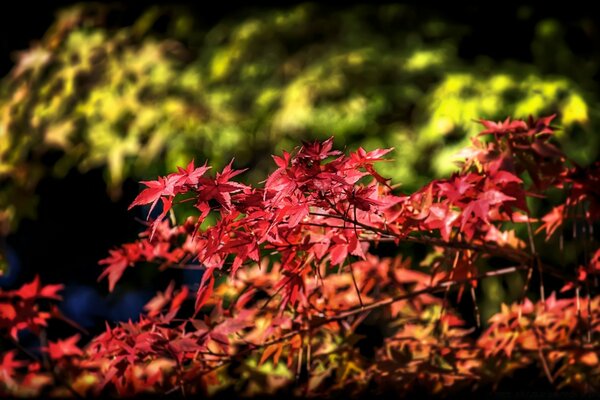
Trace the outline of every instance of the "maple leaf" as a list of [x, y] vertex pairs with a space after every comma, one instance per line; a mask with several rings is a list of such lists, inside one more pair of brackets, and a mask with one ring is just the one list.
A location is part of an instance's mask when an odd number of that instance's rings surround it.
[[363, 246], [367, 246], [369, 244], [361, 244], [354, 231], [347, 229], [347, 233], [333, 236], [331, 239], [332, 244], [329, 250], [330, 261], [331, 265], [342, 265], [350, 253], [364, 259], [365, 257]]
[[487, 129], [479, 133], [479, 136], [488, 134], [492, 134], [501, 136], [515, 131], [524, 130], [528, 127], [525, 122], [517, 120], [513, 121], [510, 121], [510, 117], [508, 117], [503, 121], [495, 122], [481, 119], [479, 122]]
[[382, 149], [378, 149], [368, 152], [361, 147], [355, 152], [350, 154], [350, 159], [357, 167], [379, 161], [384, 161], [383, 156], [394, 150], [394, 148]]
[[451, 210], [447, 204], [433, 204], [429, 209], [429, 214], [423, 224], [427, 229], [431, 230], [438, 229], [440, 232], [441, 236], [445, 241], [449, 241], [453, 226], [461, 214], [452, 210]]
[[550, 126], [551, 122], [556, 118], [556, 113], [551, 115], [546, 117], [542, 117], [536, 120], [533, 116], [530, 115], [527, 122], [527, 126], [529, 129], [529, 135], [546, 135], [548, 136], [554, 133]]
[[564, 154], [555, 146], [545, 141], [536, 138], [532, 144], [531, 147], [536, 153], [543, 157], [550, 158], [559, 158], [564, 157]]
[[122, 250], [109, 250], [110, 256], [106, 258], [99, 261], [99, 265], [108, 265], [106, 269], [102, 272], [98, 279], [98, 281], [102, 279], [106, 276], [108, 276], [109, 284], [109, 291], [112, 292], [117, 282], [122, 276], [124, 271], [130, 263], [129, 259]]
[[[234, 177], [245, 172], [247, 168], [240, 170], [234, 170], [232, 167], [234, 160], [233, 158], [223, 169], [222, 172], [216, 174], [216, 178], [219, 183], [226, 183], [230, 181]], [[244, 188], [247, 186], [237, 183], [230, 183], [234, 186], [240, 188]]]
[[297, 155], [297, 159], [310, 159], [318, 162], [319, 161], [324, 160], [329, 157], [341, 154], [341, 152], [336, 150], [332, 150], [333, 144], [333, 137], [331, 137], [323, 142], [315, 141], [311, 143], [307, 142], [303, 142], [303, 145]]
[[207, 301], [212, 293], [214, 289], [214, 278], [212, 270], [204, 270], [203, 276], [197, 291], [196, 297], [195, 308], [197, 314], [199, 311]]
[[0, 381], [6, 384], [10, 384], [14, 385], [15, 381], [12, 379], [15, 375], [15, 369], [23, 367], [26, 364], [22, 361], [15, 360], [16, 351], [12, 349], [11, 351], [5, 352], [2, 358], [2, 362], [0, 364]]
[[495, 173], [492, 177], [492, 178], [495, 183], [499, 183], [503, 184], [508, 183], [520, 183], [524, 182], [520, 178], [513, 174], [509, 172], [504, 170], [500, 170]]
[[159, 200], [163, 196], [174, 196], [174, 185], [179, 179], [178, 175], [174, 175], [169, 178], [159, 177], [157, 181], [142, 181], [141, 183], [147, 186], [134, 200], [128, 209], [130, 209], [136, 206], [152, 203], [148, 215], [149, 216]]
[[200, 178], [201, 189], [197, 197], [199, 205], [201, 202], [207, 203], [212, 200], [214, 200], [224, 208], [229, 211], [231, 207], [231, 193], [239, 190], [246, 189], [247, 186], [237, 182], [230, 181], [230, 179], [246, 171], [246, 169], [240, 170], [233, 170], [232, 166], [234, 159], [225, 167], [221, 173], [217, 173], [215, 179], [204, 178]]
[[169, 313], [176, 311], [180, 308], [183, 302], [187, 299], [189, 292], [188, 286], [183, 286], [175, 295], [175, 284], [172, 280], [164, 292], [158, 292], [156, 296], [149, 301], [144, 307], [150, 317], [158, 315], [166, 306], [170, 304], [169, 309]]
[[542, 230], [546, 230], [546, 240], [548, 240], [556, 230], [558, 228], [562, 226], [564, 222], [566, 213], [565, 213], [567, 207], [563, 204], [552, 208], [552, 210], [544, 216], [542, 218], [543, 223], [536, 232], [540, 232]]
[[492, 224], [486, 234], [484, 239], [490, 242], [498, 244], [500, 246], [507, 246], [518, 249], [523, 249], [526, 247], [525, 243], [516, 236], [514, 230], [510, 230], [502, 231]]
[[333, 245], [329, 250], [330, 259], [331, 265], [339, 265], [343, 263], [346, 259], [348, 255], [348, 247], [347, 243], [342, 243], [337, 244]]
[[272, 157], [274, 160], [277, 166], [281, 169], [285, 169], [290, 165], [291, 155], [291, 154], [285, 151], [283, 151], [283, 157], [281, 157], [274, 155]]
[[18, 289], [14, 293], [15, 296], [18, 296], [24, 299], [45, 298], [57, 300], [61, 300], [63, 298], [57, 293], [65, 287], [62, 284], [41, 286], [39, 277], [40, 276], [36, 275], [31, 283], [25, 284]]
[[462, 199], [468, 198], [468, 194], [473, 190], [471, 190], [481, 179], [480, 175], [470, 173], [468, 174], [455, 176], [451, 181], [447, 182], [442, 181], [436, 184], [439, 189], [441, 194], [448, 198], [453, 203], [459, 203]]
[[489, 223], [488, 214], [491, 206], [499, 204], [506, 201], [515, 200], [515, 198], [508, 196], [497, 190], [492, 189], [481, 193], [476, 200], [469, 202], [463, 210], [461, 225], [461, 229], [463, 229], [467, 222], [470, 221], [471, 216], [474, 216], [480, 220], [487, 224]]
[[371, 186], [355, 188], [351, 190], [344, 190], [344, 191], [348, 197], [347, 198], [348, 202], [355, 207], [363, 211], [370, 211], [372, 206], [381, 206], [385, 204], [385, 203], [377, 199], [377, 188], [372, 185]]
[[17, 315], [17, 311], [13, 305], [8, 303], [0, 303], [0, 326], [9, 326], [16, 317]]
[[280, 213], [288, 217], [288, 227], [291, 228], [295, 227], [303, 221], [303, 219], [309, 215], [309, 208], [307, 204], [295, 204], [291, 202], [285, 202], [288, 203], [280, 209]]
[[310, 243], [312, 243], [311, 252], [315, 255], [316, 259], [321, 260], [328, 252], [331, 240], [328, 236], [316, 233], [312, 233], [310, 236]]
[[552, 291], [551, 295], [546, 298], [544, 310], [548, 312], [549, 311], [554, 311], [554, 312], [563, 310], [565, 308], [570, 306], [571, 304], [571, 300], [569, 299], [556, 299], [556, 293]]
[[53, 317], [63, 317], [57, 312], [55, 307], [52, 307], [50, 312], [40, 310], [38, 303], [40, 299], [60, 300], [61, 298], [57, 293], [64, 287], [61, 285], [49, 285], [42, 287], [39, 280], [39, 276], [36, 276], [32, 282], [24, 284], [18, 289], [12, 291], [4, 292], [0, 289], [0, 329], [8, 329], [11, 337], [17, 341], [19, 332], [27, 329], [35, 333], [39, 333], [41, 327], [47, 326], [47, 320]]
[[258, 365], [262, 365], [273, 355], [273, 365], [277, 366], [282, 353], [283, 347], [284, 347], [282, 342], [266, 347], [260, 359]]
[[156, 230], [162, 222], [164, 218], [171, 208], [172, 206], [173, 201], [173, 197], [163, 197], [161, 198], [162, 204], [162, 209], [161, 213], [152, 223], [151, 228], [152, 226], [150, 237], [150, 241], [153, 237], [156, 231]]
[[50, 357], [54, 360], [60, 359], [64, 357], [77, 356], [83, 355], [82, 350], [77, 346], [77, 342], [81, 339], [79, 334], [76, 334], [66, 339], [60, 339], [56, 342], [48, 341], [48, 353]]
[[391, 179], [387, 179], [383, 177], [378, 173], [377, 173], [372, 165], [368, 164], [365, 167], [369, 174], [375, 178], [377, 182], [391, 189], [391, 187], [388, 182]]
[[491, 189], [493, 190], [488, 190], [481, 194], [478, 198], [483, 201], [487, 202], [490, 205], [496, 205], [508, 201], [515, 200], [514, 198], [503, 193], [497, 190]]
[[171, 175], [177, 179], [174, 183], [174, 188], [179, 187], [183, 185], [191, 185], [193, 186], [198, 184], [200, 179], [207, 171], [211, 169], [206, 163], [202, 166], [196, 168], [194, 164], [194, 160], [192, 160], [185, 169], [178, 166], [178, 172]]

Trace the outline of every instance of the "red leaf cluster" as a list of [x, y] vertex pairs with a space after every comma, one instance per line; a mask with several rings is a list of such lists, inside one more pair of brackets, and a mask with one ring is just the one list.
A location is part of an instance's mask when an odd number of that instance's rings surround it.
[[[2, 354], [0, 393], [19, 393], [28, 379], [39, 379], [38, 392], [49, 386], [57, 393], [136, 395], [142, 393], [211, 394], [234, 384], [246, 395], [272, 393], [289, 386], [301, 395], [357, 394], [374, 386], [403, 393], [425, 387], [432, 392], [492, 389], [516, 370], [535, 367], [550, 384], [586, 392], [600, 389], [598, 353], [600, 346], [600, 299], [594, 292], [600, 268], [600, 250], [593, 231], [600, 218], [600, 165], [580, 166], [568, 159], [553, 142], [552, 116], [524, 121], [481, 122], [485, 129], [463, 153], [464, 160], [452, 177], [434, 180], [413, 193], [401, 193], [374, 169], [392, 149], [343, 153], [333, 149], [333, 139], [309, 143], [273, 158], [277, 169], [259, 186], [250, 186], [233, 180], [243, 171], [234, 170], [232, 162], [212, 177], [206, 164], [196, 168], [194, 162], [170, 175], [148, 182], [131, 207], [162, 203], [162, 210], [138, 240], [109, 251], [100, 279], [107, 277], [111, 292], [130, 266], [155, 263], [159, 268], [202, 269], [202, 277], [194, 294], [172, 282], [149, 302], [139, 320], [106, 327], [106, 331], [79, 348], [80, 335], [50, 341], [41, 349], [55, 365], [51, 374], [40, 360], [25, 363], [13, 349]], [[40, 287], [38, 280], [15, 291], [0, 292], [1, 328], [17, 339], [17, 331], [25, 329], [41, 335], [51, 313], [39, 311], [39, 301], [56, 300], [59, 286]], [[504, 305], [487, 321], [480, 321], [477, 296], [484, 289], [479, 282], [521, 273], [524, 294], [511, 305]], [[178, 202], [192, 201], [198, 215], [172, 226], [166, 216]], [[376, 320], [384, 338], [369, 351], [364, 349], [364, 338], [360, 331]], [[548, 274], [564, 283], [562, 292], [575, 291], [571, 297], [546, 296], [543, 281]], [[574, 258], [562, 262], [556, 255], [556, 233], [570, 244]], [[415, 256], [377, 257], [381, 247], [391, 245], [399, 250], [411, 247]], [[457, 309], [466, 296], [472, 297], [474, 327]], [[539, 290], [530, 286], [534, 270], [541, 284]], [[564, 239], [570, 222], [573, 234]], [[193, 305], [194, 313], [183, 311]]]

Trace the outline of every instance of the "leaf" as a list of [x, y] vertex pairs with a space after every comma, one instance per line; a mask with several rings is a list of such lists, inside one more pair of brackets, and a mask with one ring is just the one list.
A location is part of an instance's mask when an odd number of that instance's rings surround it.
[[280, 357], [282, 352], [283, 347], [283, 343], [277, 343], [266, 347], [262, 354], [258, 364], [259, 366], [263, 364], [273, 355], [273, 362], [274, 366], [277, 366]]
[[479, 196], [479, 199], [486, 202], [490, 205], [496, 205], [508, 201], [515, 200], [515, 197], [508, 196], [501, 192], [497, 190], [492, 189], [485, 192]]
[[98, 282], [99, 281], [108, 275], [109, 287], [109, 291], [112, 292], [117, 282], [121, 277], [131, 261], [127, 257], [122, 250], [110, 250], [109, 252], [110, 256], [106, 258], [99, 261], [99, 265], [107, 265], [107, 266], [98, 278]]
[[341, 154], [341, 152], [336, 150], [332, 150], [333, 144], [333, 136], [323, 142], [315, 141], [311, 143], [304, 142], [302, 147], [296, 156], [299, 158], [305, 158], [313, 160], [317, 162], [324, 160], [329, 157]]
[[589, 367], [593, 367], [597, 365], [598, 365], [599, 359], [598, 361], [598, 356], [596, 352], [591, 351], [583, 354], [579, 359], [580, 362]]
[[222, 172], [216, 174], [216, 178], [212, 179], [208, 178], [200, 178], [198, 183], [202, 186], [197, 194], [198, 204], [203, 203], [201, 202], [207, 203], [214, 200], [222, 207], [226, 210], [230, 210], [231, 206], [231, 193], [247, 188], [246, 186], [240, 183], [230, 181], [230, 179], [244, 172], [247, 169], [239, 170], [233, 170], [232, 167], [233, 159], [224, 169]]
[[383, 178], [380, 174], [378, 174], [372, 166], [367, 164], [366, 166], [365, 164], [365, 168], [369, 173], [371, 175], [381, 184], [391, 189], [391, 187], [388, 182], [389, 179], [387, 179]]
[[305, 203], [300, 205], [292, 205], [288, 206], [282, 210], [285, 214], [289, 216], [288, 223], [288, 227], [292, 228], [298, 225], [309, 213], [309, 208]]
[[539, 139], [536, 139], [531, 146], [534, 151], [538, 154], [543, 157], [552, 158], [559, 158], [564, 156], [562, 152], [555, 146], [550, 143], [543, 141]]
[[172, 206], [173, 201], [173, 197], [163, 197], [161, 198], [162, 202], [162, 209], [161, 213], [157, 218], [152, 224], [152, 228], [150, 237], [150, 241], [153, 238], [157, 228], [163, 220], [167, 213], [168, 213]]
[[185, 169], [178, 167], [178, 172], [172, 175], [177, 178], [176, 182], [174, 186], [177, 187], [183, 185], [191, 185], [193, 186], [198, 184], [200, 179], [207, 171], [212, 168], [205, 163], [203, 166], [195, 168], [194, 164], [194, 160], [192, 160]]
[[518, 131], [523, 131], [527, 128], [527, 124], [525, 122], [517, 120], [515, 121], [510, 121], [510, 117], [508, 117], [503, 121], [495, 122], [481, 119], [480, 122], [487, 129], [478, 134], [479, 136], [489, 134], [499, 135], [503, 136]]
[[200, 284], [197, 292], [196, 297], [195, 308], [197, 314], [202, 307], [207, 301], [210, 297], [213, 291], [214, 287], [214, 278], [212, 270], [205, 270], [202, 280]]
[[60, 359], [64, 357], [77, 356], [83, 355], [82, 350], [77, 346], [77, 342], [81, 339], [79, 334], [76, 334], [64, 340], [59, 340], [55, 342], [51, 341], [48, 342], [48, 353], [50, 357], [54, 360]]
[[[7, 327], [9, 323], [16, 318], [17, 314], [17, 312], [15, 308], [12, 304], [6, 303], [0, 303], [0, 321], [2, 320], [6, 320], [6, 322]], [[6, 325], [3, 322], [2, 325]]]
[[542, 230], [546, 230], [546, 240], [548, 240], [557, 229], [563, 225], [566, 216], [565, 209], [565, 205], [558, 205], [560, 206], [553, 207], [552, 210], [542, 217], [543, 224], [537, 229], [536, 233]]
[[372, 151], [368, 152], [361, 147], [359, 147], [357, 151], [351, 154], [350, 157], [351, 162], [355, 163], [358, 167], [373, 163], [379, 161], [384, 161], [383, 156], [394, 150], [394, 148], [382, 149], [376, 149]]
[[171, 312], [175, 310], [178, 310], [186, 299], [187, 299], [189, 294], [189, 290], [187, 286], [182, 286], [182, 287], [178, 294], [174, 296], [170, 306], [169, 311]]
[[11, 378], [15, 377], [15, 369], [22, 367], [26, 364], [24, 362], [15, 360], [16, 351], [11, 349], [11, 351], [5, 352], [2, 358], [2, 362], [0, 364], [0, 382], [7, 384], [14, 384], [14, 380]]
[[255, 288], [251, 288], [237, 298], [236, 303], [236, 308], [241, 309], [243, 309], [248, 302], [253, 298], [256, 293], [257, 289]]
[[173, 194], [175, 179], [168, 179], [161, 177], [156, 181], [142, 181], [141, 183], [147, 186], [148, 188], [142, 191], [134, 200], [128, 209], [130, 209], [136, 206], [152, 203], [148, 214], [149, 216], [156, 204], [161, 197], [166, 195], [173, 196]]
[[348, 243], [341, 243], [333, 246], [329, 249], [330, 258], [330, 262], [332, 266], [336, 265], [340, 265], [344, 262], [348, 255]]
[[57, 293], [65, 287], [61, 284], [55, 285], [47, 285], [41, 288], [39, 276], [37, 274], [34, 279], [31, 283], [25, 284], [18, 289], [14, 294], [24, 299], [33, 299], [38, 297], [52, 299], [56, 300], [60, 300], [63, 298]]

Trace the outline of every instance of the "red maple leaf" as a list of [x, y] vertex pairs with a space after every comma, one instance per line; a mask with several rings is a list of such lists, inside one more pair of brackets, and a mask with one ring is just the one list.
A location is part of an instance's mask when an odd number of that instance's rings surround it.
[[14, 291], [14, 295], [26, 299], [43, 298], [47, 298], [56, 300], [60, 300], [63, 298], [57, 293], [65, 287], [62, 284], [41, 286], [39, 277], [40, 276], [36, 275], [33, 281], [20, 287], [18, 290]]
[[7, 384], [14, 384], [15, 370], [16, 368], [20, 368], [27, 364], [24, 363], [26, 362], [15, 360], [16, 351], [12, 350], [5, 353], [2, 358], [2, 362], [0, 364], [0, 382]]
[[60, 339], [56, 342], [48, 341], [48, 353], [51, 358], [55, 360], [60, 359], [64, 357], [77, 356], [83, 355], [83, 351], [77, 346], [77, 343], [80, 339], [80, 334], [76, 334], [66, 339]]
[[152, 212], [158, 201], [163, 196], [174, 196], [175, 183], [179, 181], [179, 175], [174, 175], [168, 178], [159, 177], [157, 181], [143, 181], [141, 182], [149, 188], [143, 190], [134, 200], [128, 209], [130, 209], [135, 206], [149, 204], [147, 203], [152, 203], [148, 215]]
[[331, 156], [335, 156], [341, 154], [341, 152], [336, 150], [332, 150], [333, 144], [333, 137], [331, 137], [323, 142], [315, 141], [311, 143], [307, 142], [303, 142], [303, 145], [296, 156], [297, 159], [308, 159], [312, 160], [318, 164], [319, 161], [324, 160]]
[[99, 261], [99, 265], [108, 265], [98, 278], [98, 281], [102, 279], [106, 276], [108, 276], [109, 286], [109, 291], [113, 291], [116, 284], [123, 274], [125, 270], [132, 260], [128, 257], [126, 251], [120, 249], [116, 250], [109, 250], [110, 256], [106, 258]]
[[240, 190], [247, 188], [247, 186], [237, 182], [230, 181], [230, 179], [244, 172], [247, 169], [239, 170], [232, 170], [233, 159], [231, 162], [225, 167], [221, 173], [217, 173], [215, 179], [207, 178], [199, 178], [199, 184], [201, 185], [201, 189], [197, 194], [198, 204], [204, 203], [208, 203], [212, 200], [214, 200], [227, 211], [231, 208], [231, 193]]
[[189, 185], [193, 186], [198, 184], [200, 178], [212, 167], [208, 166], [206, 162], [203, 166], [196, 168], [194, 164], [194, 160], [192, 160], [185, 169], [178, 166], [178, 172], [168, 175], [178, 179], [175, 180], [174, 187], [176, 188], [180, 187], [184, 185]]

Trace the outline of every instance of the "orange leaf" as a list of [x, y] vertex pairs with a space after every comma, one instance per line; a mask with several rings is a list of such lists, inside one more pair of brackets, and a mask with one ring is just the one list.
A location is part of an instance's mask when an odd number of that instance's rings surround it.
[[273, 360], [274, 365], [277, 365], [283, 348], [283, 343], [279, 343], [267, 347], [263, 353], [259, 362], [259, 366], [263, 364], [270, 356], [274, 355]]
[[590, 367], [596, 366], [599, 363], [598, 356], [595, 352], [588, 352], [586, 353], [580, 357], [580, 362]]

